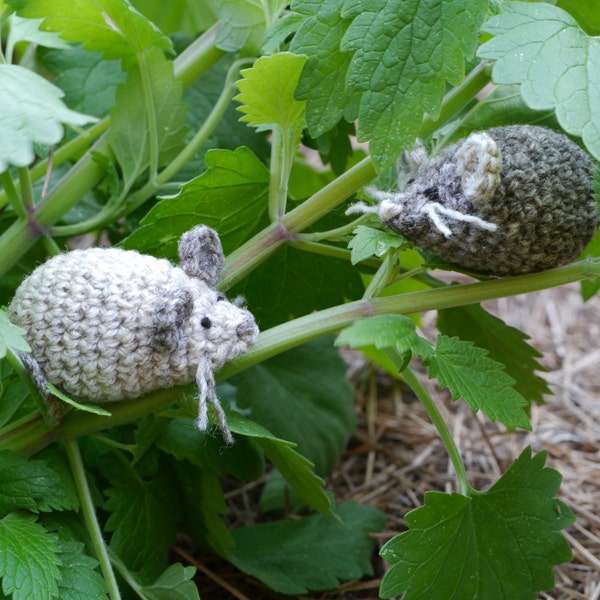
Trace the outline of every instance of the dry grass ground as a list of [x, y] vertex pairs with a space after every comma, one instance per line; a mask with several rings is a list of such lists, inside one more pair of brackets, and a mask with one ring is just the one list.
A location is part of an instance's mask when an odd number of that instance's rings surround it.
[[[565, 532], [575, 554], [573, 562], [556, 567], [556, 588], [540, 595], [539, 600], [600, 600], [600, 296], [583, 304], [576, 285], [519, 297], [505, 299], [486, 305], [489, 310], [530, 335], [532, 345], [545, 355], [541, 361], [549, 371], [544, 375], [554, 392], [545, 406], [535, 406], [532, 413], [533, 431], [508, 434], [502, 428], [472, 414], [464, 402], [453, 402], [430, 382], [426, 384], [437, 400], [460, 448], [473, 486], [482, 489], [494, 482], [528, 444], [536, 451], [547, 450], [547, 464], [564, 474], [559, 497], [576, 513], [577, 522]], [[454, 476], [445, 451], [424, 410], [401, 385], [378, 373], [360, 361], [352, 377], [358, 381], [357, 406], [360, 424], [345, 454], [327, 483], [339, 501], [354, 500], [378, 507], [388, 516], [387, 528], [377, 537], [380, 545], [405, 528], [403, 515], [422, 504], [424, 492], [434, 489], [448, 491], [454, 490]], [[282, 598], [224, 564], [201, 559], [196, 563], [202, 571], [199, 580], [202, 597], [207, 599], [270, 600]], [[375, 599], [385, 565], [374, 555], [375, 575], [368, 580], [348, 583], [334, 592], [310, 595], [310, 599], [335, 600]], [[253, 510], [252, 490], [243, 490], [231, 494], [232, 509], [240, 519], [248, 519]], [[424, 332], [433, 330], [435, 314], [425, 314]]]

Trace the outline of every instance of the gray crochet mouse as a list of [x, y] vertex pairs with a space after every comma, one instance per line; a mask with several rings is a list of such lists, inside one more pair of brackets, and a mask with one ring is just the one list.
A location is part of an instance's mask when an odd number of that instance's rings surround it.
[[208, 424], [207, 401], [214, 407], [226, 441], [232, 443], [233, 439], [215, 392], [214, 371], [249, 349], [255, 341], [258, 331], [254, 318], [248, 310], [226, 300], [224, 296], [213, 289], [224, 263], [222, 247], [216, 232], [205, 226], [198, 226], [182, 236], [179, 245], [180, 266], [176, 267], [170, 261], [116, 248], [77, 250], [54, 257], [36, 269], [18, 288], [8, 310], [8, 315], [13, 323], [25, 329], [32, 353], [22, 355], [42, 393], [47, 396], [46, 380], [76, 398], [100, 402], [135, 398], [155, 390], [188, 383], [196, 379], [199, 390], [198, 428], [205, 430]]
[[447, 148], [434, 158], [428, 159], [423, 147], [419, 144], [412, 153], [402, 155], [399, 177], [400, 192], [368, 191], [380, 202], [377, 211], [382, 222], [421, 248], [432, 250], [445, 260], [482, 273], [503, 276], [539, 271], [562, 265], [578, 257], [593, 236], [599, 224], [599, 214], [592, 187], [594, 164], [588, 154], [566, 136], [543, 127], [523, 125], [501, 127], [475, 133]]

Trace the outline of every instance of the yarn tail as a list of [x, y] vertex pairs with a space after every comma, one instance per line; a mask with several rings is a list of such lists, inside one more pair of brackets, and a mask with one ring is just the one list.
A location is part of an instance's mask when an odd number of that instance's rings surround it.
[[235, 441], [227, 423], [227, 419], [224, 411], [216, 394], [216, 390], [214, 376], [210, 369], [204, 369], [199, 365], [196, 375], [196, 380], [199, 392], [199, 398], [198, 417], [196, 423], [199, 430], [206, 431], [209, 423], [208, 416], [208, 403], [212, 406], [215, 412], [219, 426], [224, 438], [228, 445], [233, 445]]

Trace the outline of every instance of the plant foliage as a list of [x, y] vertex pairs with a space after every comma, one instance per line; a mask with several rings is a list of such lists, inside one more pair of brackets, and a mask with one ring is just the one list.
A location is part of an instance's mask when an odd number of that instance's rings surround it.
[[[574, 515], [556, 498], [561, 474], [544, 466], [545, 454], [525, 451], [488, 490], [473, 489], [435, 402], [413, 373], [419, 367], [454, 399], [510, 429], [531, 427], [529, 409], [549, 392], [537, 352], [522, 333], [482, 309], [482, 301], [582, 280], [586, 299], [600, 289], [600, 234], [585, 251], [587, 259], [543, 274], [496, 280], [450, 285], [435, 277], [434, 268], [449, 268], [430, 253], [419, 251], [366, 215], [354, 220], [344, 210], [374, 180], [379, 187], [396, 186], [394, 161], [419, 138], [435, 151], [472, 131], [506, 123], [544, 123], [576, 136], [596, 159], [600, 158], [600, 24], [595, 11], [575, 2], [488, 2], [484, 0], [293, 0], [176, 1], [162, 4], [143, 0], [8, 0], [0, 1], [0, 31], [5, 42], [0, 69], [0, 306], [8, 305], [17, 286], [45, 257], [65, 250], [76, 235], [175, 260], [179, 236], [200, 222], [218, 230], [227, 258], [218, 286], [233, 296], [241, 294], [262, 328], [255, 348], [218, 372], [219, 390], [236, 443], [227, 447], [216, 427], [200, 433], [192, 422], [197, 411], [194, 385], [160, 391], [104, 409], [50, 387], [65, 416], [55, 424], [20, 358], [30, 349], [21, 330], [0, 309], [0, 581], [3, 597], [34, 600], [137, 597], [151, 600], [200, 598], [194, 567], [172, 562], [171, 548], [182, 531], [196, 548], [215, 554], [281, 594], [321, 592], [372, 573], [373, 534], [382, 531], [386, 516], [371, 506], [336, 502], [324, 483], [350, 441], [356, 424], [353, 396], [338, 346], [357, 348], [411, 386], [438, 429], [457, 473], [457, 492], [427, 491], [422, 506], [406, 516], [407, 530], [386, 543], [381, 556], [391, 564], [379, 591], [382, 597], [426, 598], [529, 599], [554, 585], [553, 567], [572, 556], [562, 532]], [[231, 529], [227, 516], [231, 480], [262, 486], [263, 522]], [[419, 312], [437, 310], [439, 335], [433, 343], [418, 332]], [[322, 161], [307, 160], [308, 148], [316, 149]]]

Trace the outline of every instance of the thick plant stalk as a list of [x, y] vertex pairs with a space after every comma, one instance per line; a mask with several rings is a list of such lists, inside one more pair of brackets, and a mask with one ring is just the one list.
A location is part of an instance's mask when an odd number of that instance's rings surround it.
[[[587, 260], [544, 272], [504, 279], [457, 285], [452, 285], [421, 291], [379, 298], [358, 300], [312, 313], [274, 327], [261, 333], [254, 347], [247, 353], [223, 367], [216, 376], [217, 380], [221, 380], [292, 348], [326, 334], [339, 331], [358, 319], [380, 314], [409, 314], [430, 310], [448, 308], [482, 302], [491, 299], [527, 293], [578, 281], [600, 277], [600, 258]], [[80, 411], [70, 413], [59, 427], [51, 429], [44, 423], [38, 412], [0, 431], [0, 450], [7, 449], [14, 451], [37, 452], [57, 439], [65, 439], [89, 434], [125, 423], [145, 415], [159, 411], [176, 402], [182, 393], [187, 392], [184, 386], [152, 392], [141, 399], [110, 404], [111, 417], [100, 416]]]

